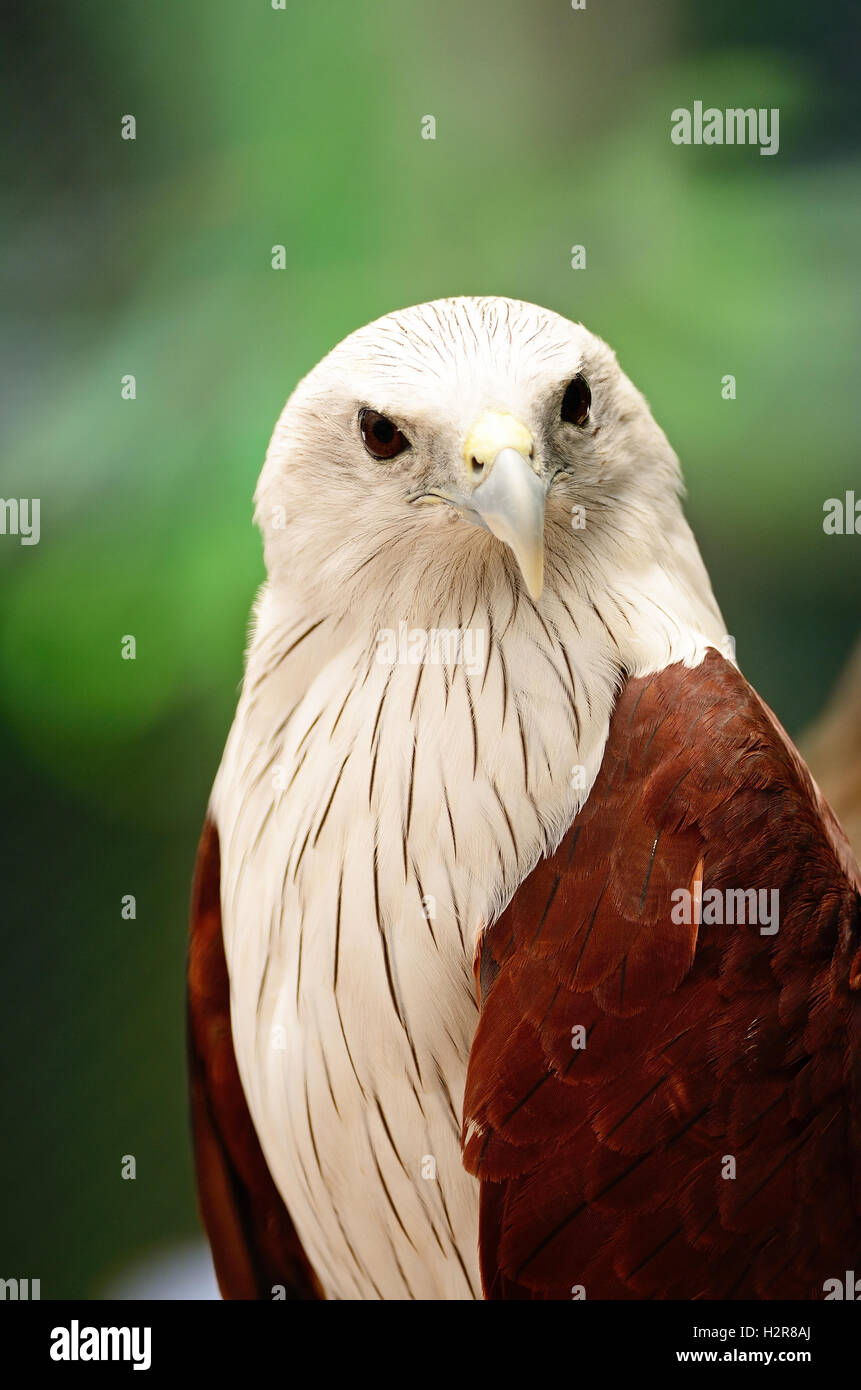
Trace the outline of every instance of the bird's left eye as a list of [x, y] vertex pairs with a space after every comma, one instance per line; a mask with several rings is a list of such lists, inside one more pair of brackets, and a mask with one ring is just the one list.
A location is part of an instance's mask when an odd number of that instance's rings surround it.
[[409, 447], [409, 442], [405, 436], [391, 420], [370, 408], [365, 408], [359, 414], [359, 426], [365, 448], [372, 457], [381, 460], [391, 459]]
[[563, 397], [561, 407], [561, 416], [562, 420], [581, 427], [587, 420], [591, 405], [591, 392], [589, 386], [584, 377], [578, 374], [569, 382]]

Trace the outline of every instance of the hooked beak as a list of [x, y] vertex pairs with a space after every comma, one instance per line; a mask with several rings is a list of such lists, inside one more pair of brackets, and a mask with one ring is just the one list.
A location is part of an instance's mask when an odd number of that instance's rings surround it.
[[449, 503], [467, 520], [486, 529], [510, 547], [516, 559], [528, 591], [533, 600], [539, 600], [543, 589], [545, 500], [550, 480], [542, 478], [534, 461], [534, 440], [528, 428], [513, 415], [487, 410], [469, 432], [464, 445], [465, 472], [472, 489], [452, 491], [435, 489], [412, 494], [408, 500], [417, 503]]
[[546, 484], [539, 476], [533, 461], [534, 443], [530, 431], [515, 417], [495, 412], [486, 412], [469, 433], [464, 448], [465, 459], [473, 474], [480, 470], [480, 479], [462, 510], [469, 519], [483, 526], [510, 547], [517, 561], [528, 591], [533, 600], [540, 598], [543, 587], [544, 531]]
[[473, 492], [470, 504], [477, 521], [510, 547], [517, 561], [530, 596], [535, 600], [540, 598], [543, 587], [543, 569], [545, 501], [545, 487], [523, 454], [511, 447], [505, 447], [492, 460], [490, 472]]

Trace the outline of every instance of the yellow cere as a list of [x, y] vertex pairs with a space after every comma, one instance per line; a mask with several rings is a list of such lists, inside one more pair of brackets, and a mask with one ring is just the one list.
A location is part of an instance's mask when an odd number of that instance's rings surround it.
[[479, 418], [468, 433], [464, 446], [464, 457], [468, 466], [474, 458], [479, 463], [489, 466], [503, 448], [514, 448], [528, 460], [533, 454], [534, 442], [531, 432], [518, 418], [509, 413], [492, 411], [486, 411]]

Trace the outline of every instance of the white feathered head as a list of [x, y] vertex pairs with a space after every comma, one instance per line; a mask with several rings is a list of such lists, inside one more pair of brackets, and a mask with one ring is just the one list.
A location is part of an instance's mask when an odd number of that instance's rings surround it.
[[504, 298], [451, 298], [390, 313], [347, 337], [304, 378], [288, 401], [272, 437], [255, 498], [271, 586], [284, 585], [295, 595], [337, 597], [345, 610], [375, 594], [378, 607], [390, 598], [401, 609], [420, 591], [428, 608], [441, 612], [454, 592], [459, 601], [517, 583], [536, 601], [545, 590], [602, 588], [623, 572], [633, 581], [658, 567], [681, 566], [687, 580], [701, 585], [705, 575], [680, 506], [681, 480], [678, 461], [642, 396], [620, 369], [610, 348], [588, 330], [538, 306]]

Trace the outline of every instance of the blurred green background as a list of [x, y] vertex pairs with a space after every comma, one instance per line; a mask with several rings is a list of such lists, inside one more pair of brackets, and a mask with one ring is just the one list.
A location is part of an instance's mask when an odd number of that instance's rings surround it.
[[[611, 343], [678, 450], [688, 478], [691, 516], [744, 670], [794, 733], [819, 710], [857, 632], [860, 538], [823, 535], [822, 501], [860, 483], [858, 41], [846, 8], [737, 0], [591, 0], [578, 12], [565, 0], [316, 0], [273, 11], [270, 0], [91, 0], [43, 5], [7, 3], [0, 92], [4, 122], [1, 496], [41, 497], [41, 544], [31, 548], [0, 536], [0, 743], [4, 788], [0, 1277], [40, 1277], [43, 1297], [99, 1295], [138, 1259], [197, 1233], [185, 1113], [183, 989], [186, 905], [197, 836], [235, 701], [250, 603], [263, 571], [250, 500], [269, 434], [291, 386], [331, 345], [359, 324], [401, 305], [455, 293], [499, 293], [536, 301], [586, 323]], [[693, 105], [780, 107], [780, 152], [672, 145], [669, 112]], [[120, 660], [122, 635], [137, 637], [137, 661]], [[122, 115], [136, 116], [137, 141], [120, 139]], [[121, 919], [121, 896], [136, 894], [137, 920]], [[137, 1180], [121, 1180], [122, 1155], [136, 1155]], [[586, 245], [587, 269], [571, 269], [571, 245]], [[137, 399], [121, 399], [121, 377], [136, 375]], [[722, 400], [721, 378], [736, 375], [737, 400]], [[286, 245], [286, 270], [271, 269], [271, 247]], [[437, 119], [436, 141], [421, 139], [422, 116]]]

